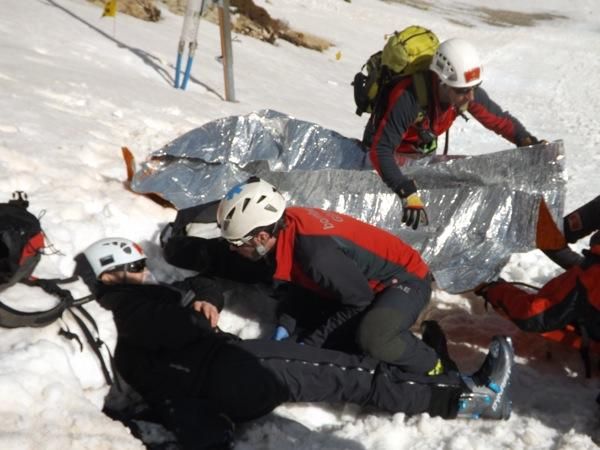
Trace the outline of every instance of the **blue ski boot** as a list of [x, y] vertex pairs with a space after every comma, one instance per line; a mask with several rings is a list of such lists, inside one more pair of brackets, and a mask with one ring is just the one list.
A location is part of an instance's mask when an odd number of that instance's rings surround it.
[[463, 381], [469, 390], [461, 395], [459, 402], [459, 408], [457, 417], [470, 418], [483, 418], [501, 420], [506, 420], [510, 417], [512, 405], [509, 396], [509, 388], [514, 360], [514, 352], [510, 338], [495, 336], [491, 342], [488, 354], [481, 367], [471, 376], [463, 376]]

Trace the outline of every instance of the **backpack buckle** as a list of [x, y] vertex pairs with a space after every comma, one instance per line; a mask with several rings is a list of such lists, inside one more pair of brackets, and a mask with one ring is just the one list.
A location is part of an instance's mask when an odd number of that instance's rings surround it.
[[423, 155], [428, 155], [435, 152], [437, 149], [437, 136], [432, 132], [428, 129], [418, 127], [418, 131], [420, 139], [420, 144], [415, 148]]
[[27, 194], [23, 191], [14, 191], [12, 194], [12, 199], [8, 201], [9, 204], [22, 207], [24, 208], [28, 208], [29, 204], [28, 198]]

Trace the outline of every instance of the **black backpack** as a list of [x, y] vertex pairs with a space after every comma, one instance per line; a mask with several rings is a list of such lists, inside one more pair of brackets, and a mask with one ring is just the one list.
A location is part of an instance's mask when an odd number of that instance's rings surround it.
[[69, 291], [60, 288], [55, 280], [43, 280], [32, 277], [32, 273], [39, 261], [46, 245], [39, 219], [27, 210], [29, 204], [26, 193], [17, 190], [8, 203], [0, 203], [0, 293], [19, 282], [29, 285], [41, 287], [45, 291], [59, 298], [59, 303], [51, 309], [37, 312], [24, 312], [16, 310], [0, 302], [0, 326], [5, 328], [28, 327], [39, 327], [47, 325], [60, 317], [65, 309], [72, 305], [74, 301]]
[[[33, 277], [32, 274], [46, 248], [45, 237], [39, 219], [27, 210], [29, 202], [25, 193], [17, 190], [7, 203], [0, 203], [0, 293], [18, 283], [39, 287], [59, 299], [57, 305], [47, 310], [31, 312], [20, 311], [0, 302], [0, 327], [8, 328], [29, 327], [43, 327], [62, 317], [64, 312], [68, 311], [81, 329], [90, 346], [99, 358], [104, 376], [110, 386], [113, 382], [99, 349], [105, 344], [98, 336], [98, 328], [92, 316], [81, 305], [94, 299], [93, 294], [75, 300], [70, 291], [62, 288], [58, 285], [77, 280], [77, 276], [64, 279], [42, 279]], [[67, 328], [61, 328], [59, 333], [69, 339], [76, 339], [83, 350], [83, 345], [78, 336]], [[95, 337], [86, 324], [86, 320], [95, 329]], [[109, 351], [111, 365], [112, 356]]]
[[27, 210], [29, 204], [25, 193], [18, 191], [13, 194], [13, 199], [7, 203], [0, 203], [0, 290], [3, 290], [21, 280], [28, 279], [39, 261], [44, 245], [44, 239], [39, 220]]

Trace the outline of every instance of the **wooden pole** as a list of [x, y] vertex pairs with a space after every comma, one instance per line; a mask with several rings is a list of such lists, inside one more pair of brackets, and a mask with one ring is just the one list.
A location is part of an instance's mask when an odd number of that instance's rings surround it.
[[235, 95], [233, 71], [233, 57], [231, 35], [231, 25], [229, 9], [229, 0], [219, 0], [218, 9], [219, 7], [219, 17], [221, 44], [223, 69], [224, 71], [225, 97], [227, 101], [235, 102]]

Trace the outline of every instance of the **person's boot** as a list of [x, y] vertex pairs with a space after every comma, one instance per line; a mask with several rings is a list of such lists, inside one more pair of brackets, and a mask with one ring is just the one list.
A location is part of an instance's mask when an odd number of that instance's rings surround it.
[[600, 230], [600, 196], [599, 196], [575, 210], [564, 217], [563, 222], [564, 235], [568, 243], [573, 243], [597, 230]]
[[438, 322], [431, 320], [426, 320], [421, 325], [422, 339], [426, 344], [434, 349], [440, 359], [441, 365], [443, 367], [443, 371], [447, 373], [453, 371], [458, 372], [458, 368], [455, 362], [451, 358], [448, 351], [446, 337]]
[[512, 405], [509, 393], [509, 388], [514, 360], [514, 352], [510, 338], [495, 336], [491, 342], [489, 352], [481, 367], [470, 377], [464, 375], [463, 380], [469, 391], [462, 394], [459, 400], [459, 405], [457, 417], [468, 418], [484, 418], [500, 420], [506, 420], [510, 417]]
[[511, 375], [512, 366], [514, 362], [514, 352], [511, 337], [495, 336], [490, 344], [489, 350], [484, 361], [478, 370], [470, 376], [476, 386], [486, 386], [496, 392], [500, 392], [504, 384]]

